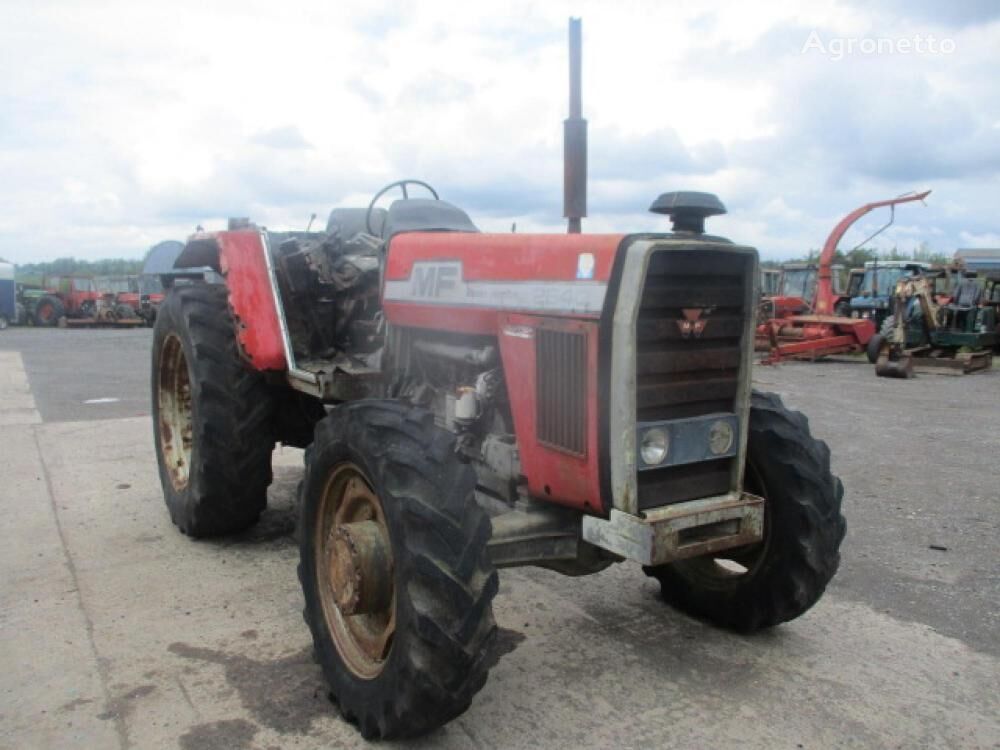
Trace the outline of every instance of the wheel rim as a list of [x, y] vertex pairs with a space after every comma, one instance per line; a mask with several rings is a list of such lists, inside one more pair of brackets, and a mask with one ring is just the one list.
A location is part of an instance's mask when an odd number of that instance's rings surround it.
[[158, 375], [158, 396], [159, 430], [162, 458], [167, 468], [173, 488], [179, 492], [185, 489], [189, 481], [193, 439], [193, 424], [190, 374], [181, 341], [175, 334], [167, 335], [162, 345]]
[[381, 673], [390, 652], [395, 631], [396, 617], [392, 548], [383, 508], [367, 477], [354, 463], [344, 463], [336, 467], [327, 480], [319, 504], [314, 550], [320, 601], [328, 630], [339, 655], [351, 672], [363, 679], [372, 679]]
[[771, 525], [771, 512], [768, 506], [768, 493], [761, 474], [748, 459], [746, 466], [745, 486], [747, 491], [764, 498], [765, 504], [763, 531], [763, 540], [756, 543], [724, 551], [717, 556], [711, 555], [678, 561], [676, 565], [682, 568], [687, 575], [698, 580], [700, 586], [713, 589], [725, 589], [753, 576], [766, 556], [769, 544]]
[[51, 318], [53, 314], [53, 309], [52, 305], [48, 303], [43, 303], [45, 304], [40, 305], [37, 312], [39, 319], [44, 322], [48, 322]]

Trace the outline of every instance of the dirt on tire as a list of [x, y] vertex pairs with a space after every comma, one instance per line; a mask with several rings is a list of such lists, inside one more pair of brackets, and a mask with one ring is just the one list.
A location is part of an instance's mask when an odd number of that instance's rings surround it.
[[[152, 356], [152, 420], [161, 482], [171, 519], [183, 533], [196, 537], [216, 536], [240, 531], [255, 523], [266, 504], [267, 489], [272, 480], [271, 455], [275, 443], [272, 428], [272, 399], [261, 374], [250, 370], [240, 358], [226, 288], [220, 285], [194, 284], [173, 287], [166, 295], [154, 328]], [[176, 357], [183, 356], [189, 387], [189, 438], [189, 455], [171, 453], [170, 443], [182, 438], [171, 433], [162, 390], [169, 366], [164, 360], [165, 351]], [[168, 458], [187, 461], [183, 473], [168, 465]]]
[[724, 559], [733, 559], [746, 569], [742, 572], [731, 572], [711, 558], [697, 558], [644, 569], [647, 574], [659, 580], [663, 599], [680, 609], [721, 626], [748, 633], [794, 619], [815, 605], [839, 567], [839, 549], [847, 527], [841, 512], [843, 485], [830, 471], [830, 450], [824, 442], [811, 437], [807, 419], [801, 413], [787, 409], [776, 394], [753, 392], [750, 413], [746, 489], [765, 498], [765, 541], [743, 551], [723, 552]]
[[[435, 426], [431, 413], [397, 401], [361, 401], [338, 407], [317, 424], [314, 442], [307, 451], [305, 477], [300, 489], [300, 576], [305, 600], [304, 617], [312, 633], [316, 655], [344, 718], [356, 724], [366, 739], [412, 737], [431, 731], [464, 712], [487, 679], [496, 628], [491, 603], [498, 589], [498, 578], [486, 548], [492, 531], [489, 516], [474, 502], [475, 472], [454, 453], [454, 435]], [[395, 625], [391, 645], [376, 677], [358, 677], [338, 651], [325, 616], [316, 563], [318, 517], [327, 478], [345, 462], [358, 467], [367, 476], [384, 512], [392, 549]]]

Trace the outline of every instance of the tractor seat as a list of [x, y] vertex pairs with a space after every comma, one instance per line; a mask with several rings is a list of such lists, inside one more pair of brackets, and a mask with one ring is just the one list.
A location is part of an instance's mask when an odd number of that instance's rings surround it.
[[982, 294], [982, 288], [977, 284], [975, 279], [967, 278], [959, 284], [952, 302], [947, 305], [947, 309], [955, 311], [965, 311], [970, 310], [978, 305]]
[[387, 241], [400, 232], [463, 232], [478, 233], [479, 229], [473, 224], [470, 218], [463, 210], [443, 200], [423, 199], [397, 200], [390, 205], [381, 236]]

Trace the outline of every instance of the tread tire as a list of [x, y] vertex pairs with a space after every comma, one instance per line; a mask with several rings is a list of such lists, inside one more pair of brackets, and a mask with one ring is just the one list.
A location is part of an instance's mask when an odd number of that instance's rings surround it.
[[880, 349], [884, 338], [884, 334], [874, 334], [866, 346], [866, 356], [870, 364], [876, 364], [878, 359]]
[[[839, 549], [847, 527], [841, 512], [843, 483], [830, 472], [830, 453], [826, 443], [811, 437], [806, 416], [786, 408], [777, 394], [753, 392], [748, 443], [748, 490], [765, 492], [765, 539], [759, 555], [742, 576], [705, 576], [705, 560], [682, 561], [643, 570], [660, 582], [663, 599], [682, 610], [738, 632], [753, 632], [799, 617], [817, 602], [839, 567]], [[749, 479], [753, 470], [764, 486], [757, 489]]]
[[[43, 327], [55, 327], [59, 325], [59, 321], [65, 314], [65, 308], [61, 300], [56, 296], [46, 295], [39, 298], [34, 309], [33, 319], [36, 326]], [[52, 314], [44, 320], [38, 316], [38, 311], [45, 305], [50, 305], [52, 309]]]
[[891, 333], [895, 326], [895, 315], [890, 313], [884, 320], [878, 332], [882, 337], [888, 337]]
[[[464, 712], [487, 679], [496, 628], [491, 603], [498, 589], [498, 578], [486, 548], [492, 531], [489, 516], [474, 502], [475, 472], [454, 453], [454, 435], [435, 426], [431, 413], [396, 401], [367, 400], [339, 406], [317, 424], [314, 441], [306, 453], [305, 479], [300, 487], [300, 562], [298, 570], [305, 601], [304, 617], [312, 633], [317, 658], [344, 718], [356, 724], [365, 739], [414, 737], [429, 732]], [[392, 544], [396, 599], [396, 630], [381, 672], [371, 680], [357, 677], [339, 656], [323, 613], [315, 567], [315, 538], [321, 497], [328, 475], [342, 462], [352, 462], [366, 474], [382, 505]]]
[[[228, 290], [222, 285], [194, 284], [172, 287], [165, 298], [154, 329], [151, 378], [152, 394], [152, 422], [161, 482], [170, 516], [181, 532], [194, 537], [218, 536], [240, 531], [254, 524], [266, 505], [267, 489], [272, 480], [271, 455], [275, 443], [272, 432], [272, 400], [262, 376], [246, 367], [241, 360], [234, 333], [235, 328], [228, 304]], [[165, 464], [159, 425], [158, 385], [161, 354], [166, 337], [171, 334], [178, 336], [187, 362], [191, 386], [193, 439], [188, 483], [181, 492], [174, 487]]]

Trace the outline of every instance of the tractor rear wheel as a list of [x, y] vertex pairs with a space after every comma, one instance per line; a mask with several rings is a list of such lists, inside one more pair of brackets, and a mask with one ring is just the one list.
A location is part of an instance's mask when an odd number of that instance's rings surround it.
[[132, 319], [137, 317], [135, 311], [131, 306], [124, 303], [117, 303], [114, 309], [115, 317], [120, 320], [127, 319]]
[[172, 288], [163, 303], [153, 335], [152, 402], [154, 433], [161, 482], [170, 517], [183, 533], [199, 538], [236, 532], [255, 523], [266, 504], [267, 488], [271, 482], [271, 454], [275, 443], [272, 431], [272, 403], [267, 386], [260, 374], [247, 369], [240, 358], [224, 285], [192, 284]]
[[474, 501], [475, 472], [454, 453], [454, 435], [435, 426], [431, 413], [394, 401], [361, 401], [339, 407], [318, 423], [313, 443], [307, 451], [305, 477], [300, 489], [300, 577], [305, 601], [304, 617], [313, 636], [315, 653], [344, 718], [356, 723], [365, 739], [411, 737], [433, 730], [465, 711], [486, 680], [496, 628], [491, 603], [499, 584], [486, 546], [492, 532], [489, 517]]
[[34, 312], [34, 322], [36, 326], [47, 327], [54, 327], [58, 325], [59, 321], [65, 314], [65, 309], [63, 304], [59, 298], [49, 295], [45, 295], [38, 299]]
[[740, 632], [750, 632], [795, 619], [816, 603], [839, 566], [839, 548], [847, 527], [840, 511], [844, 486], [830, 471], [830, 453], [826, 444], [810, 436], [807, 419], [800, 413], [787, 409], [776, 394], [754, 392], [752, 397], [745, 484], [748, 491], [765, 498], [764, 540], [759, 544], [723, 553], [725, 557], [706, 556], [643, 569], [660, 582], [663, 599], [684, 611]]

